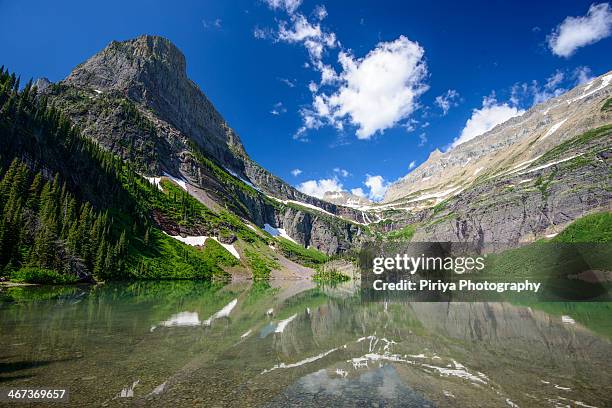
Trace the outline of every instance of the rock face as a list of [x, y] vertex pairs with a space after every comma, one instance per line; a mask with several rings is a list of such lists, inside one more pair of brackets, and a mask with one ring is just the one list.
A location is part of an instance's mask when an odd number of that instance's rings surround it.
[[104, 49], [76, 68], [71, 73], [62, 83], [77, 88], [93, 89], [101, 92], [118, 91], [130, 100], [154, 112], [156, 116], [188, 136], [222, 164], [231, 168], [239, 168], [239, 157], [247, 156], [240, 140], [199, 88], [187, 78], [185, 57], [176, 46], [164, 38], [153, 36], [143, 36], [135, 39], [122, 42], [113, 41]]
[[[302, 193], [254, 162], [247, 154], [239, 138], [199, 88], [187, 77], [185, 57], [172, 43], [161, 37], [143, 36], [132, 40], [111, 43], [103, 50], [79, 66], [63, 81], [57, 84], [40, 81], [39, 88], [81, 128], [83, 134], [95, 140], [103, 147], [129, 161], [145, 176], [159, 176], [165, 173], [184, 180], [191, 194], [214, 210], [226, 209], [261, 226], [267, 224], [284, 229], [297, 242], [331, 254], [357, 248], [362, 242], [374, 238], [370, 231], [384, 233], [412, 224], [418, 226], [414, 240], [503, 242], [515, 245], [557, 232], [574, 219], [597, 210], [610, 210], [609, 169], [611, 132], [612, 110], [602, 108], [612, 93], [612, 73], [606, 74], [542, 104], [447, 152], [433, 151], [426, 162], [389, 188], [383, 202], [375, 204], [346, 192], [326, 194], [323, 200]], [[597, 137], [585, 138], [580, 136], [593, 129], [600, 129]]]
[[444, 241], [507, 244], [510, 248], [546, 236], [552, 236], [576, 219], [593, 212], [612, 210], [612, 194], [610, 190], [610, 143], [612, 139], [612, 111], [605, 107], [612, 95], [612, 73], [608, 73], [544, 103], [533, 107], [522, 115], [509, 120], [490, 131], [447, 152], [433, 151], [427, 161], [401, 180], [390, 187], [382, 203], [367, 207], [368, 212], [385, 220], [385, 228], [395, 229], [407, 224], [415, 224], [417, 228], [413, 241]]
[[278, 227], [283, 227], [296, 241], [332, 254], [358, 244], [361, 228], [351, 221], [362, 218], [361, 212], [351, 208], [340, 206], [303, 194], [266, 170], [249, 158], [239, 138], [200, 89], [187, 77], [185, 56], [169, 40], [155, 36], [142, 36], [135, 39], [120, 42], [114, 41], [101, 51], [74, 69], [66, 79], [57, 84], [45, 84], [44, 93], [80, 127], [85, 135], [95, 140], [108, 150], [130, 161], [145, 175], [159, 176], [165, 173], [184, 180], [189, 186], [190, 192], [208, 206], [228, 209], [262, 227], [266, 223]]
[[389, 203], [418, 192], [429, 191], [441, 192], [465, 187], [481, 176], [537, 158], [557, 145], [590, 129], [610, 123], [610, 116], [601, 114], [601, 108], [604, 101], [612, 95], [612, 71], [559, 96], [533, 107], [520, 116], [512, 118], [489, 131], [444, 153], [436, 149], [425, 162], [402, 179], [390, 186], [382, 203]]

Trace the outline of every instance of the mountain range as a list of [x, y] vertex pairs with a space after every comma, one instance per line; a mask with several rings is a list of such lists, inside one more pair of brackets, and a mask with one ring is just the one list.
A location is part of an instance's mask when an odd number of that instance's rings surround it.
[[[610, 210], [610, 142], [612, 133], [611, 72], [538, 105], [482, 134], [445, 152], [434, 150], [427, 161], [390, 186], [382, 202], [374, 203], [346, 192], [328, 192], [320, 199], [306, 195], [251, 160], [239, 137], [196, 84], [187, 77], [185, 57], [177, 47], [162, 37], [145, 35], [131, 40], [114, 42], [74, 69], [65, 79], [55, 84], [40, 78], [35, 84], [37, 96], [66, 117], [82, 137], [129, 166], [129, 170], [176, 201], [177, 190], [186, 196], [182, 202], [214, 217], [229, 213], [233, 221], [208, 222], [204, 216], [195, 221], [179, 216], [160, 205], [146, 207], [153, 227], [190, 245], [203, 245], [207, 237], [215, 240], [237, 255], [240, 265], [222, 268], [234, 274], [262, 263], [273, 270], [283, 265], [312, 263], [317, 250], [326, 256], [356, 252], [364, 242], [402, 237], [415, 240], [459, 241], [504, 243], [511, 247], [557, 234], [572, 222], [590, 213]], [[63, 169], [60, 162], [50, 166], [77, 185], [90, 182]], [[3, 158], [16, 157], [28, 162], [19, 148]], [[258, 256], [252, 254], [257, 251], [275, 251]], [[246, 238], [250, 230], [259, 238]], [[268, 245], [257, 247], [257, 239]], [[35, 167], [46, 167], [40, 160]]]

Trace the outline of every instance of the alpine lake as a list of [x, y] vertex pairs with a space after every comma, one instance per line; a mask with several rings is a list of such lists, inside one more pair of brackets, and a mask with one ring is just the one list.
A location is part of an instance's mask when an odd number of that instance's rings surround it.
[[0, 388], [45, 388], [68, 389], [68, 402], [36, 402], [29, 406], [264, 407], [306, 406], [311, 407], [612, 407], [612, 303], [488, 303], [364, 302], [356, 282], [321, 287], [308, 280], [288, 280], [261, 283], [239, 282], [226, 285], [187, 281], [112, 283], [93, 286], [20, 286], [0, 288]]

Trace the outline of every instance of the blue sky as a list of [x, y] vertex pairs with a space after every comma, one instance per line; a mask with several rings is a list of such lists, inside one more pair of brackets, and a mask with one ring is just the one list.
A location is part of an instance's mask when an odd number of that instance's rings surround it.
[[269, 170], [313, 195], [328, 189], [346, 189], [381, 199], [386, 184], [403, 176], [426, 159], [434, 148], [445, 150], [534, 104], [593, 76], [601, 75], [612, 68], [611, 6], [589, 1], [524, 2], [490, 1], [464, 3], [376, 1], [334, 2], [302, 0], [250, 0], [246, 1], [139, 2], [123, 1], [88, 2], [0, 1], [0, 63], [26, 78], [46, 76], [54, 82], [66, 77], [72, 68], [114, 40], [128, 39], [145, 33], [166, 36], [186, 54], [189, 76], [199, 85], [238, 134], [250, 155]]

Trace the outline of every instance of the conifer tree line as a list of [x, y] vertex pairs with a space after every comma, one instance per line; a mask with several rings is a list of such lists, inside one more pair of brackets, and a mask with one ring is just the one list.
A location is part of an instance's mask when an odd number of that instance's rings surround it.
[[152, 214], [154, 210], [171, 220], [183, 225], [211, 226], [211, 221], [223, 222], [213, 213], [176, 186], [166, 186], [163, 191], [137, 173], [138, 164], [132, 164], [105, 150], [91, 139], [82, 136], [79, 129], [43, 93], [39, 93], [31, 81], [21, 87], [19, 77], [0, 66], [0, 277], [9, 276], [13, 271], [30, 267], [44, 268], [82, 278], [121, 279], [139, 277], [148, 279], [158, 276], [178, 276], [174, 266], [181, 268], [178, 277], [204, 278], [211, 275], [212, 265], [202, 264], [203, 257], [188, 255], [188, 248], [162, 252], [160, 248]]
[[34, 266], [74, 275], [81, 279], [87, 279], [91, 273], [97, 276], [104, 276], [105, 271], [121, 271], [127, 250], [126, 233], [122, 232], [118, 240], [113, 240], [111, 234], [112, 218], [106, 213], [96, 212], [88, 202], [82, 203], [67, 191], [66, 184], [60, 183], [58, 174], [51, 180], [45, 180], [41, 173], [33, 174], [26, 165], [15, 159], [0, 178], [0, 267], [7, 271], [18, 269], [24, 266]]
[[[71, 274], [84, 278], [93, 274], [99, 277], [121, 277], [124, 270], [130, 237], [137, 234], [148, 244], [149, 224], [146, 202], [148, 197], [160, 193], [131, 170], [130, 166], [81, 135], [76, 127], [42, 96], [38, 95], [30, 80], [21, 90], [19, 78], [0, 67], [0, 276], [6, 276], [10, 271], [26, 266], [34, 266]], [[133, 224], [127, 231], [114, 223], [107, 209], [127, 215]]]
[[[47, 97], [38, 95], [36, 87], [29, 81], [20, 92], [19, 87], [20, 79], [0, 66], [0, 166], [7, 167], [15, 157], [22, 159], [31, 167], [45, 167], [53, 169], [64, 177], [70, 188], [83, 198], [98, 207], [117, 208], [145, 218], [145, 208], [139, 205], [140, 201], [135, 199], [148, 193], [143, 191], [136, 191], [135, 178], [139, 178], [127, 163], [102, 148], [90, 140], [80, 135], [80, 130], [66, 117], [48, 101]], [[131, 197], [132, 192], [138, 197]]]

